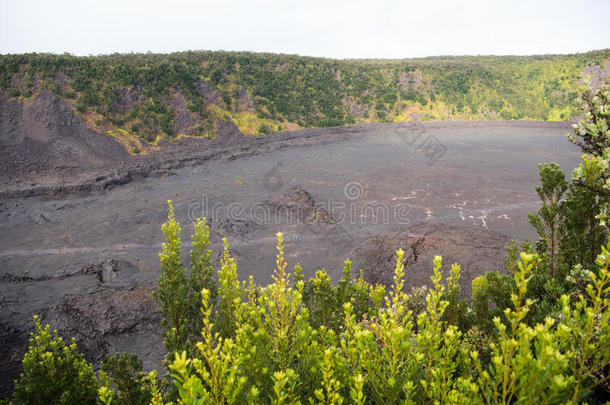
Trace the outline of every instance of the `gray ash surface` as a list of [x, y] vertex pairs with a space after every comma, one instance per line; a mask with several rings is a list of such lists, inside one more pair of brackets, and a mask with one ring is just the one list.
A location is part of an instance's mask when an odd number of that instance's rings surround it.
[[[284, 232], [288, 265], [301, 264], [307, 277], [323, 266], [334, 281], [340, 277], [344, 258], [351, 258], [355, 272], [362, 267], [371, 280], [387, 283], [395, 249], [400, 247], [412, 255], [407, 258], [407, 288], [418, 287], [428, 281], [434, 255], [444, 255], [446, 269], [456, 260], [462, 267], [462, 289], [468, 297], [471, 279], [488, 270], [501, 270], [507, 239], [522, 240], [536, 236], [525, 215], [539, 208], [535, 187], [538, 183], [538, 162], [557, 162], [568, 174], [579, 162], [581, 152], [564, 137], [571, 130], [566, 124], [529, 122], [467, 122], [425, 123], [419, 128], [395, 124], [307, 130], [261, 137], [245, 137], [229, 124], [218, 140], [190, 139], [143, 157], [124, 156], [109, 137], [93, 145], [80, 123], [44, 94], [39, 101], [55, 116], [29, 117], [25, 107], [4, 105], [0, 122], [2, 175], [0, 182], [0, 349], [0, 392], [5, 395], [12, 389], [36, 314], [66, 337], [76, 336], [79, 347], [90, 361], [98, 362], [107, 351], [137, 352], [147, 369], [160, 367], [164, 353], [158, 314], [151, 294], [160, 272], [158, 254], [162, 240], [161, 225], [167, 217], [167, 199], [172, 199], [183, 230], [184, 261], [187, 265], [192, 222], [203, 215], [209, 219], [214, 257], [221, 251], [222, 237], [226, 237], [243, 280], [251, 274], [258, 283], [269, 283], [275, 264], [275, 232]], [[423, 140], [439, 142], [447, 151], [432, 163]], [[49, 153], [54, 150], [60, 154], [73, 151], [76, 144], [84, 154], [80, 159], [56, 158]], [[17, 141], [28, 126], [41, 132], [25, 144]], [[302, 219], [282, 213], [275, 216], [277, 207], [297, 207]]]

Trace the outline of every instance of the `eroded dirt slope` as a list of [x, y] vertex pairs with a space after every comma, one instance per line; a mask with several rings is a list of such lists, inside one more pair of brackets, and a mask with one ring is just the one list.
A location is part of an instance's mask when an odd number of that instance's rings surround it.
[[46, 171], [57, 168], [91, 168], [107, 166], [127, 158], [128, 155], [123, 146], [111, 137], [98, 134], [88, 127], [65, 100], [43, 89], [29, 100], [21, 101], [14, 99], [0, 101], [0, 173], [5, 175], [10, 174], [21, 174]]

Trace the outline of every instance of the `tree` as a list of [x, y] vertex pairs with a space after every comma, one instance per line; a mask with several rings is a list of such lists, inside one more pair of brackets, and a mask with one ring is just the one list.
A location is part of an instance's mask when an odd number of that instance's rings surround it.
[[537, 214], [530, 213], [528, 216], [530, 224], [532, 224], [538, 233], [540, 238], [537, 244], [537, 248], [540, 253], [548, 252], [549, 258], [550, 277], [554, 275], [556, 270], [556, 255], [561, 234], [561, 220], [563, 205], [562, 198], [568, 186], [563, 173], [555, 162], [549, 165], [541, 163], [539, 172], [542, 184], [536, 188], [537, 193], [542, 201], [542, 205]]

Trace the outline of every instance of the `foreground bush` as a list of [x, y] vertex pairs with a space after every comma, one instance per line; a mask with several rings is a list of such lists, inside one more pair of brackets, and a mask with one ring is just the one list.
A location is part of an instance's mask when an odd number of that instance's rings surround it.
[[82, 354], [78, 352], [74, 339], [69, 346], [57, 335], [57, 331], [50, 332], [50, 328], [47, 324], [43, 329], [37, 317], [34, 317], [35, 325], [35, 332], [30, 340], [30, 345], [23, 361], [23, 371], [15, 385], [13, 400], [15, 404], [82, 404], [95, 403], [98, 391], [97, 379], [92, 367], [87, 363]]
[[[435, 258], [432, 279], [434, 287], [426, 295], [426, 309], [415, 318], [407, 305], [409, 298], [403, 291], [403, 251], [397, 251], [394, 284], [380, 309], [371, 305], [360, 321], [356, 320], [353, 299], [343, 305], [343, 325], [337, 333], [324, 325], [312, 328], [309, 310], [303, 304], [304, 281], [291, 283], [284, 259], [282, 235], [278, 234], [277, 267], [272, 284], [266, 287], [245, 286], [233, 281], [237, 293], [227, 315], [232, 319], [231, 337], [224, 337], [217, 331], [209, 290], [202, 290], [203, 331], [196, 356], [176, 352], [170, 367], [178, 393], [178, 402], [186, 404], [205, 403], [372, 403], [541, 403], [580, 402], [590, 394], [593, 387], [607, 383], [607, 369], [610, 362], [610, 314], [608, 310], [610, 285], [610, 246], [605, 247], [597, 259], [598, 275], [591, 275], [586, 295], [561, 297], [562, 313], [558, 319], [547, 318], [544, 322], [531, 326], [523, 322], [533, 301], [524, 299], [529, 281], [538, 260], [537, 256], [523, 253], [513, 278], [518, 292], [510, 297], [513, 307], [505, 311], [506, 323], [495, 317], [496, 336], [490, 346], [491, 360], [487, 365], [482, 362], [478, 351], [458, 328], [443, 321], [449, 302], [443, 298], [447, 288], [444, 284], [440, 257]], [[235, 269], [233, 260], [226, 254], [222, 266]], [[459, 275], [459, 266], [453, 265], [450, 275], [455, 280]], [[220, 278], [219, 290], [227, 289], [226, 279]], [[370, 287], [369, 292], [372, 299], [376, 288]], [[230, 279], [237, 280], [236, 273]]]

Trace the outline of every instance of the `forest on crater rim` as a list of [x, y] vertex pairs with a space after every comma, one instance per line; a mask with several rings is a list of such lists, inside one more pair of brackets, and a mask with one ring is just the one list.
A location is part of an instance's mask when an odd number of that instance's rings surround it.
[[606, 81], [610, 71], [610, 48], [581, 54], [532, 56], [459, 56], [393, 60], [337, 60], [293, 55], [214, 51], [194, 51], [165, 54], [117, 54], [81, 57], [67, 54], [25, 54], [0, 56], [0, 102], [16, 99], [25, 102], [44, 88], [66, 100], [93, 130], [116, 138], [131, 153], [144, 153], [158, 148], [159, 143], [187, 136], [215, 138], [223, 121], [232, 120], [243, 134], [252, 135], [303, 128], [338, 126], [369, 122], [398, 122], [412, 120], [494, 120], [570, 120], [578, 116], [578, 105], [575, 101], [585, 78], [590, 77], [594, 88]]

